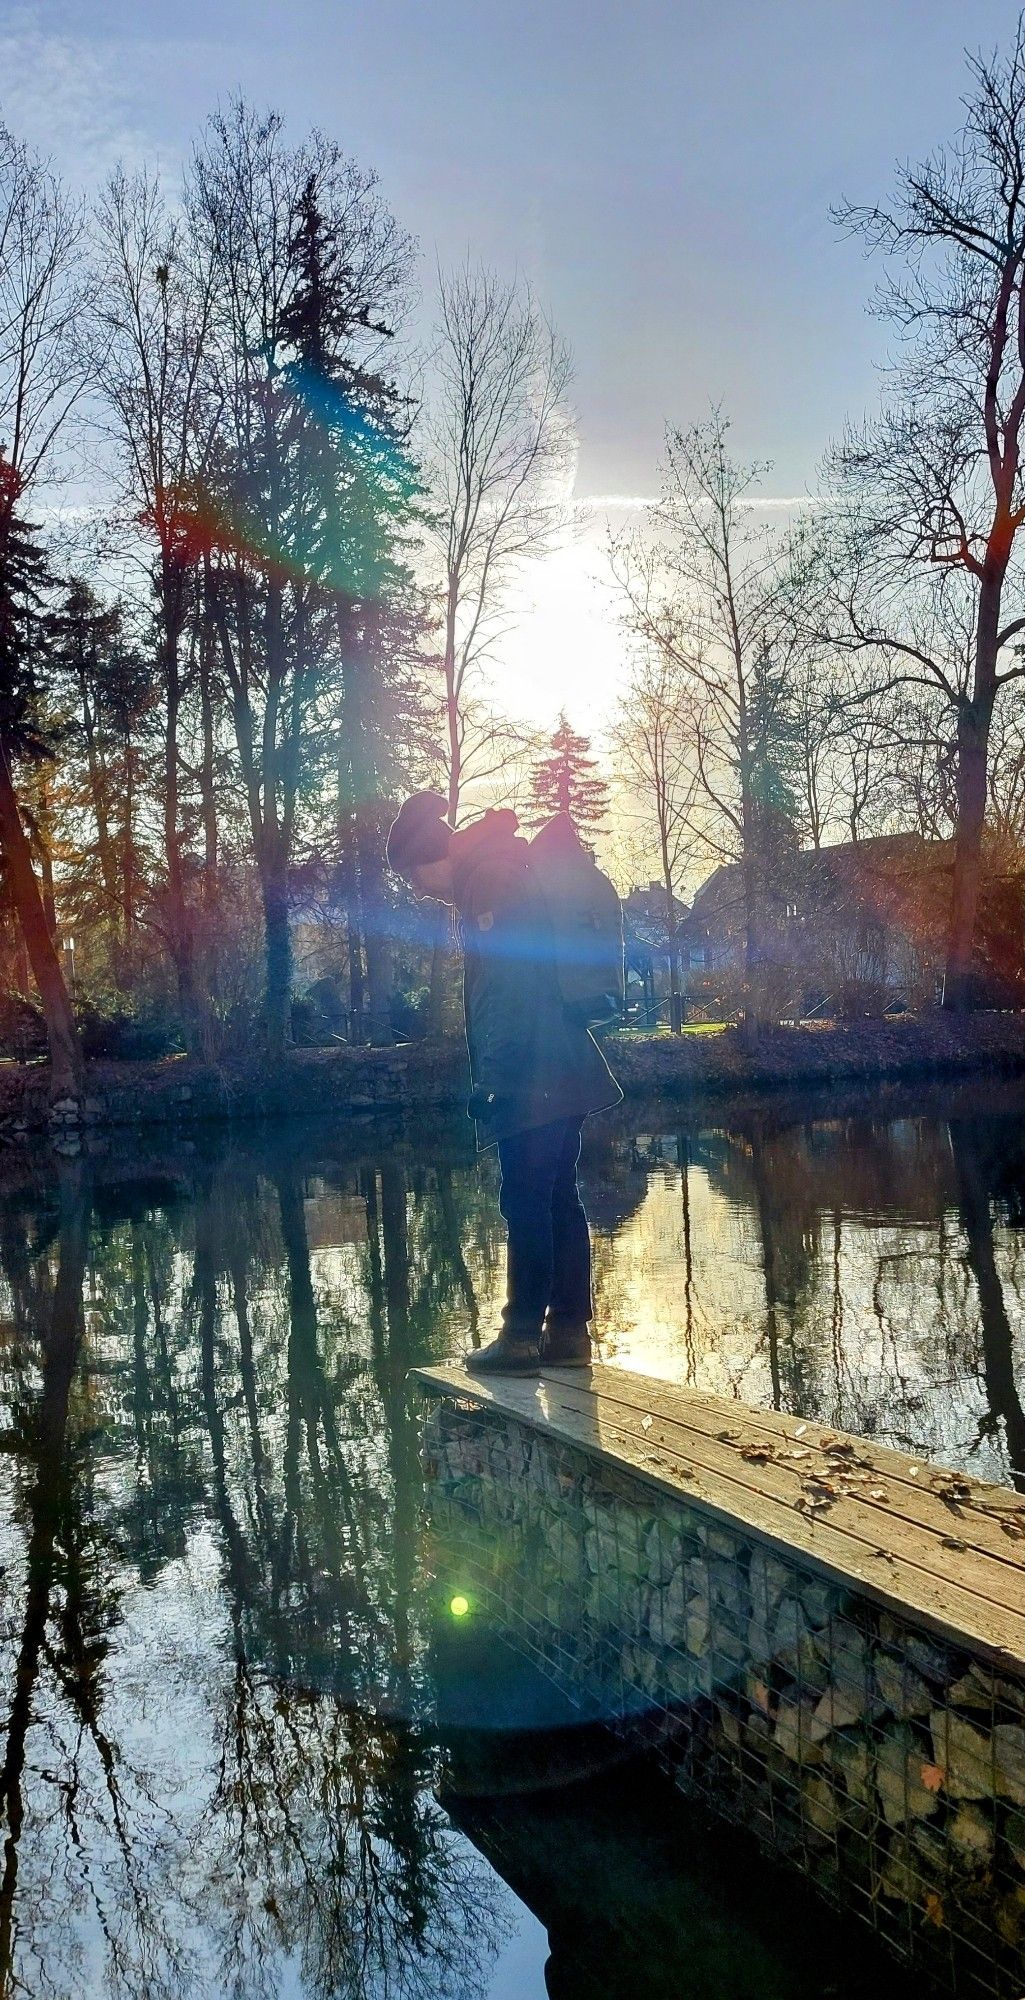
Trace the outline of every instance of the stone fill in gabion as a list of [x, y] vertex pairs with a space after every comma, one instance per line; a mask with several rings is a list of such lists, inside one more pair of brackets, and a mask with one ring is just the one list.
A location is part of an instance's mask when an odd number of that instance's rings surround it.
[[441, 1401], [428, 1412], [423, 1433], [431, 1556], [437, 1579], [473, 1588], [477, 1607], [505, 1642], [529, 1654], [589, 1718], [597, 1715], [655, 1748], [682, 1787], [755, 1831], [770, 1849], [794, 1862], [830, 1899], [865, 1918], [892, 1948], [952, 1991], [1019, 2000], [1025, 1993], [1025, 1681], [1019, 1668], [953, 1646], [707, 1508], [667, 1493], [506, 1417]]

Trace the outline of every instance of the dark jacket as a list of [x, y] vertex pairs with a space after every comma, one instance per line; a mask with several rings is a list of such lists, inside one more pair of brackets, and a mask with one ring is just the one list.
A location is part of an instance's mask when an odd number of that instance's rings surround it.
[[450, 850], [464, 956], [464, 1005], [472, 1087], [496, 1093], [499, 1115], [478, 1124], [478, 1144], [484, 1148], [511, 1134], [562, 1119], [583, 1117], [621, 1101], [622, 1093], [589, 1031], [567, 1018], [557, 982], [550, 925], [543, 895], [531, 876], [528, 844], [516, 836], [514, 815], [497, 811], [454, 836]]

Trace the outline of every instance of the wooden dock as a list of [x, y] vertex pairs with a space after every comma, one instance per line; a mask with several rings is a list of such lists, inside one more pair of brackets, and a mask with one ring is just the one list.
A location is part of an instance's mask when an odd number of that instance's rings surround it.
[[765, 1542], [899, 1614], [912, 1617], [956, 1643], [1025, 1669], [1025, 1497], [829, 1428], [606, 1366], [484, 1381], [453, 1365], [416, 1370], [416, 1379], [432, 1394], [506, 1415], [669, 1494], [680, 1495], [712, 1516], [743, 1525]]
[[479, 1380], [456, 1364], [415, 1371], [429, 1406], [423, 1433], [431, 1559], [439, 1579], [591, 1716], [652, 1743], [682, 1786], [757, 1833], [767, 1847], [808, 1874], [824, 1894], [868, 1921], [890, 1947], [950, 1992], [1018, 2000], [1025, 1991], [1025, 1496], [836, 1430], [608, 1367]]

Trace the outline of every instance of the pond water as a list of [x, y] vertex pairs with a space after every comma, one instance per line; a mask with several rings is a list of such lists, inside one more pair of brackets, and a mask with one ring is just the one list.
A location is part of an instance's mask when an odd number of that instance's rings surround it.
[[[256, 2000], [407, 1995], [442, 2000], [661, 1994], [729, 2000], [885, 1993], [889, 1976], [835, 1945], [835, 1926], [641, 1772], [603, 1771], [608, 1747], [531, 1705], [520, 1680], [515, 1732], [491, 1758], [487, 1799], [459, 1756], [460, 1687], [502, 1681], [484, 1634], [453, 1649], [420, 1562], [416, 1418], [404, 1391], [408, 1368], [490, 1335], [502, 1292], [502, 1239], [493, 1159], [473, 1160], [463, 1131], [366, 1122], [341, 1134], [301, 1128], [132, 1151], [117, 1144], [56, 1167], [9, 1151], [0, 1176], [0, 1995]], [[1025, 1485], [1025, 1095], [1000, 1091], [724, 1109], [703, 1117], [633, 1104], [589, 1132], [583, 1173], [596, 1239], [597, 1326], [603, 1358], [874, 1434], [986, 1476]]]

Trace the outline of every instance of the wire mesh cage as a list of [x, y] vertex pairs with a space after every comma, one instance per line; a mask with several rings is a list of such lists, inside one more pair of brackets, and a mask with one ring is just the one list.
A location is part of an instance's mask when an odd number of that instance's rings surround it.
[[656, 1752], [678, 1783], [722, 1814], [741, 1821], [839, 1905], [862, 1916], [886, 1944], [946, 1990], [1020, 2000], [1025, 1990], [1025, 1680], [1019, 1668], [958, 1648], [713, 1510], [608, 1465], [550, 1435], [469, 1403], [431, 1402], [422, 1427], [429, 1562], [440, 1585], [458, 1579], [494, 1632], [552, 1679], [585, 1719], [600, 1718]]

